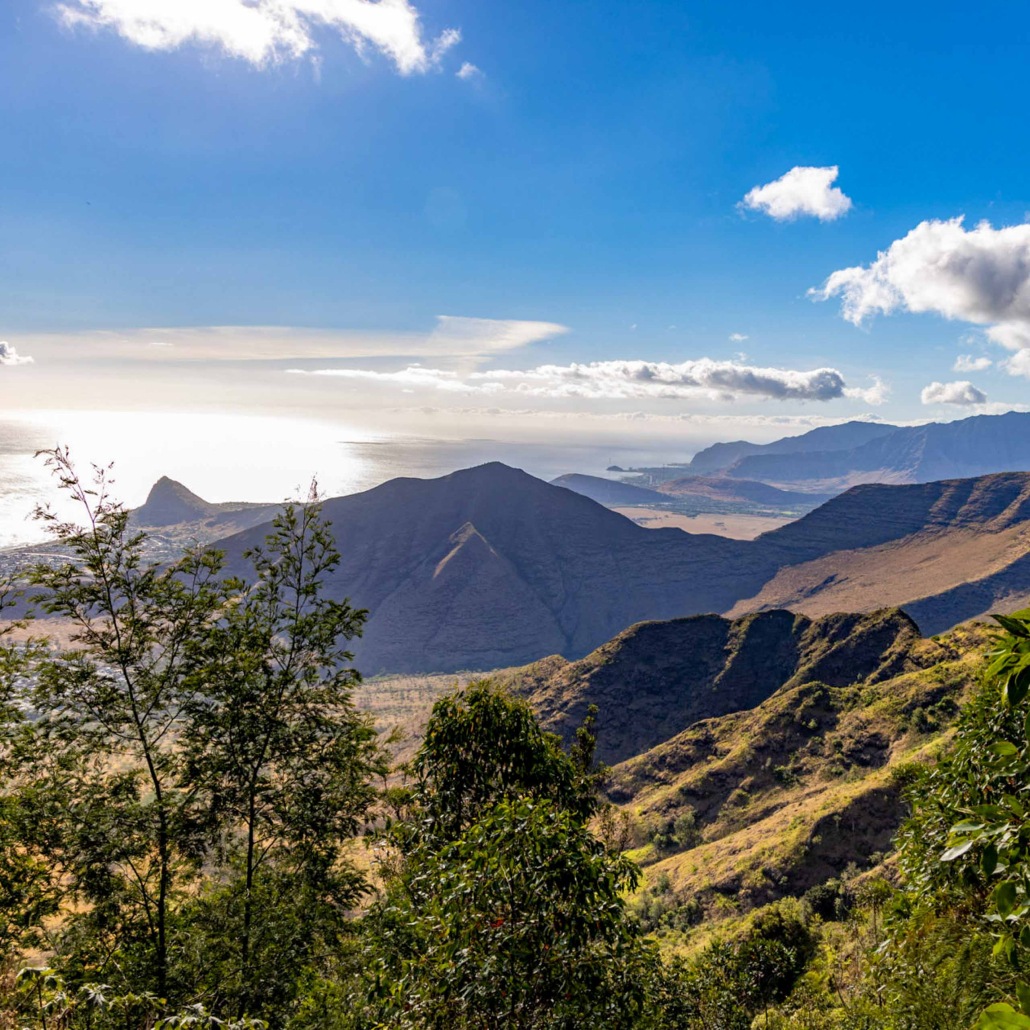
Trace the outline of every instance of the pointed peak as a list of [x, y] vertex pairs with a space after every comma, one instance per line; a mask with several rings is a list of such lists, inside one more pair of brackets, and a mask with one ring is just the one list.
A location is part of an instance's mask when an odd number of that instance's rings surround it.
[[163, 475], [151, 489], [143, 506], [136, 510], [136, 520], [143, 526], [165, 526], [194, 520], [205, 517], [213, 512], [214, 506], [191, 491], [181, 483]]

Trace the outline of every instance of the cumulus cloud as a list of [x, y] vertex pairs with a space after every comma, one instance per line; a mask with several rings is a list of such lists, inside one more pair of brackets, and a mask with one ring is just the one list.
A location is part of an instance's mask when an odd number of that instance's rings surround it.
[[466, 81], [471, 81], [480, 79], [484, 76], [482, 70], [474, 64], [466, 61], [460, 67], [456, 74], [457, 77]]
[[844, 396], [877, 406], [884, 404], [888, 400], [890, 392], [890, 386], [877, 376], [872, 376], [872, 386], [864, 388], [859, 387], [845, 388]]
[[0, 341], [0, 366], [16, 366], [28, 364], [33, 362], [33, 358], [28, 356], [19, 355], [14, 347], [6, 341]]
[[978, 357], [963, 354], [957, 357], [953, 367], [953, 371], [960, 372], [972, 372], [983, 371], [992, 367], [993, 363], [992, 359], [985, 356]]
[[749, 335], [736, 332], [729, 335], [728, 339], [732, 342], [742, 342], [748, 340]]
[[418, 10], [407, 0], [68, 0], [57, 5], [58, 16], [67, 26], [113, 30], [129, 42], [149, 50], [173, 50], [189, 43], [214, 47], [229, 55], [262, 66], [314, 53], [318, 48], [313, 34], [319, 27], [334, 31], [363, 56], [371, 49], [388, 57], [401, 74], [424, 73], [439, 63], [440, 57], [460, 40], [460, 31], [449, 28], [434, 39], [425, 37]]
[[943, 404], [962, 406], [981, 405], [987, 402], [987, 395], [967, 380], [944, 383], [934, 382], [923, 388], [921, 395], [921, 400], [924, 405]]
[[741, 201], [741, 207], [763, 213], [778, 221], [792, 220], [802, 216], [813, 216], [822, 221], [831, 221], [841, 217], [851, 209], [852, 201], [838, 188], [832, 185], [839, 175], [839, 166], [823, 167], [795, 167], [778, 179], [750, 190]]
[[878, 380], [870, 390], [848, 389], [841, 373], [832, 367], [804, 371], [750, 366], [704, 358], [676, 364], [635, 360], [616, 360], [564, 365], [547, 364], [523, 370], [495, 369], [461, 375], [452, 371], [412, 365], [399, 371], [385, 372], [363, 369], [323, 369], [306, 373], [413, 388], [426, 387], [455, 392], [490, 393], [509, 391], [540, 398], [637, 399], [662, 399], [703, 398], [726, 401], [744, 397], [778, 400], [825, 401], [854, 396], [867, 401], [884, 394], [885, 388]]
[[817, 299], [841, 297], [843, 317], [858, 326], [875, 314], [902, 311], [937, 314], [946, 318], [985, 326], [988, 338], [1015, 353], [1003, 364], [1012, 374], [1030, 374], [1030, 223], [995, 229], [986, 221], [967, 231], [961, 218], [925, 221], [884, 251], [870, 265], [847, 268], [832, 273], [821, 287], [808, 292]]

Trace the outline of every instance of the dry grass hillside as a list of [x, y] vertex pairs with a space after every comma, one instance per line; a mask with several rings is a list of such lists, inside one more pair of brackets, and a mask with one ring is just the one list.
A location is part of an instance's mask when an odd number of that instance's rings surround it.
[[[1000, 608], [1021, 607], [1030, 594], [1030, 475], [1002, 474], [978, 479], [950, 481], [897, 489], [877, 485], [857, 489], [764, 539], [801, 550], [820, 535], [846, 534], [846, 525], [859, 507], [865, 514], [882, 502], [883, 519], [897, 524], [884, 540], [869, 539], [864, 546], [831, 551], [809, 560], [787, 562], [757, 593], [736, 603], [727, 613], [732, 616], [770, 608], [788, 608], [816, 617], [838, 610], [865, 611], [884, 605], [903, 605], [925, 633], [933, 633]], [[904, 497], [908, 503], [904, 509], [896, 503]]]
[[732, 621], [713, 615], [634, 625], [579, 661], [571, 662], [555, 656], [508, 674], [505, 681], [532, 704], [545, 726], [570, 740], [593, 704], [598, 708], [598, 757], [611, 765], [657, 747], [699, 720], [755, 707], [781, 689], [814, 681], [842, 687], [858, 681], [877, 682], [934, 660], [918, 647], [919, 631], [907, 616], [895, 609], [865, 615], [837, 614], [814, 621], [787, 611], [769, 611]]
[[670, 909], [693, 900], [698, 912], [727, 914], [757, 906], [785, 895], [798, 895], [851, 867], [868, 868], [884, 859], [903, 815], [901, 789], [911, 762], [926, 760], [944, 745], [959, 705], [978, 680], [990, 634], [983, 624], [970, 624], [937, 639], [913, 642], [906, 671], [841, 687], [813, 681], [786, 685], [754, 708], [697, 723], [649, 751], [621, 763], [612, 770], [609, 795], [632, 816], [639, 846], [631, 855], [646, 868], [646, 891], [663, 894]]

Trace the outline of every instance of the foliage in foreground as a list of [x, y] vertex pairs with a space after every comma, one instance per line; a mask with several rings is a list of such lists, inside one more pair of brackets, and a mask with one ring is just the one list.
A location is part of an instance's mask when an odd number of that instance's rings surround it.
[[[540, 729], [528, 705], [485, 681], [438, 701], [404, 786], [383, 790], [383, 756], [369, 722], [354, 709], [348, 640], [359, 634], [366, 614], [326, 596], [325, 585], [339, 558], [316, 502], [286, 507], [264, 546], [249, 552], [246, 578], [229, 576], [218, 551], [194, 549], [162, 568], [145, 560], [145, 541], [109, 494], [105, 469], [84, 485], [61, 450], [49, 460], [86, 515], [84, 530], [43, 515], [68, 557], [33, 572], [35, 603], [75, 626], [71, 648], [0, 638], [0, 1026], [143, 1030], [195, 1027], [351, 1030], [598, 1027], [616, 1030], [947, 1030], [1030, 1026], [1030, 611], [1006, 617], [982, 690], [964, 710], [950, 751], [911, 786], [912, 815], [898, 839], [899, 882], [851, 875], [765, 908], [726, 928], [685, 958], [662, 958], [626, 904], [639, 873], [620, 852], [611, 814], [601, 803], [589, 720], [570, 749]], [[363, 831], [372, 833], [372, 870], [361, 869], [352, 849]]]
[[35, 1012], [44, 1021], [42, 984], [55, 995], [50, 1004], [71, 1006], [52, 1026], [115, 1017], [105, 998], [153, 1000], [147, 1015], [121, 1015], [119, 1025], [143, 1025], [181, 1010], [233, 1019], [254, 1016], [282, 1023], [296, 1007], [305, 971], [336, 947], [347, 916], [367, 887], [345, 852], [375, 800], [374, 780], [384, 771], [374, 731], [352, 705], [349, 692], [357, 677], [342, 643], [359, 634], [366, 614], [325, 596], [324, 581], [340, 559], [316, 501], [284, 507], [263, 547], [248, 552], [249, 582], [227, 575], [219, 551], [192, 548], [163, 568], [146, 560], [145, 537], [133, 529], [129, 513], [110, 497], [107, 469], [97, 469], [89, 484], [80, 479], [64, 450], [47, 459], [65, 490], [80, 504], [85, 529], [39, 513], [62, 548], [63, 559], [36, 567], [31, 578], [36, 604], [73, 626], [70, 648], [37, 644], [21, 656], [25, 670], [5, 651], [0, 828], [5, 872], [0, 944], [47, 953], [52, 970], [35, 983]]

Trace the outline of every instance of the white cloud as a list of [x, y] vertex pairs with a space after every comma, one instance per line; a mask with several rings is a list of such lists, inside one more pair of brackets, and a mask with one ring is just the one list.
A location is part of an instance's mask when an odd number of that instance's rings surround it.
[[839, 188], [831, 186], [840, 173], [837, 165], [825, 167], [795, 167], [778, 179], [765, 185], [755, 187], [746, 194], [741, 204], [745, 208], [761, 212], [778, 221], [792, 220], [802, 216], [813, 216], [822, 221], [832, 221], [846, 214], [852, 206], [852, 201]]
[[986, 404], [987, 400], [987, 395], [968, 381], [956, 381], [943, 383], [936, 381], [923, 388], [921, 395], [921, 400], [924, 405], [941, 404], [947, 404], [965, 406]]
[[728, 339], [732, 342], [742, 342], [748, 340], [749, 336], [745, 334], [735, 332], [729, 335]]
[[467, 81], [477, 80], [483, 78], [484, 74], [479, 67], [472, 63], [465, 61], [456, 73], [456, 76], [461, 79]]
[[475, 365], [495, 355], [550, 339], [570, 331], [564, 326], [552, 322], [439, 316], [432, 331], [370, 332], [283, 326], [232, 326], [155, 328], [61, 334], [35, 334], [23, 338], [37, 351], [66, 365], [86, 363], [101, 359], [158, 362], [256, 361], [406, 357], [416, 359], [431, 358]]
[[1007, 370], [1014, 375], [1020, 375], [1030, 378], [1030, 345], [1020, 350], [1004, 363]]
[[476, 385], [467, 383], [454, 371], [422, 367], [418, 365], [412, 365], [400, 370], [385, 372], [361, 369], [320, 369], [316, 370], [286, 369], [288, 374], [339, 378], [397, 386], [407, 391], [419, 388], [427, 388], [460, 393], [483, 393], [498, 392], [504, 389], [503, 384], [495, 383]]
[[878, 377], [872, 376], [873, 384], [866, 388], [845, 388], [844, 395], [849, 398], [856, 399], [877, 406], [884, 404], [888, 400], [891, 387]]
[[568, 327], [555, 323], [535, 321], [490, 319], [443, 315], [438, 317], [438, 323], [428, 342], [428, 351], [439, 354], [481, 356], [496, 354], [522, 348], [569, 332]]
[[978, 357], [964, 354], [958, 356], [953, 366], [953, 371], [960, 372], [974, 372], [983, 371], [992, 367], [993, 363], [992, 359], [984, 356]]
[[334, 30], [362, 56], [371, 48], [387, 56], [401, 74], [422, 73], [437, 65], [442, 55], [460, 40], [460, 32], [449, 28], [434, 39], [425, 38], [418, 10], [407, 0], [69, 0], [56, 6], [58, 15], [66, 26], [113, 30], [130, 42], [148, 50], [172, 50], [190, 43], [209, 46], [258, 66], [299, 58], [318, 49], [313, 34], [319, 27]]
[[19, 355], [14, 347], [5, 341], [0, 341], [0, 366], [15, 366], [33, 363], [33, 357]]
[[469, 373], [463, 376], [452, 371], [412, 365], [399, 371], [385, 372], [363, 369], [322, 369], [307, 373], [407, 387], [426, 387], [453, 392], [497, 393], [503, 390], [541, 398], [638, 399], [661, 399], [704, 398], [723, 401], [744, 397], [778, 400], [827, 401], [851, 396], [876, 404], [886, 389], [878, 380], [869, 390], [849, 389], [840, 372], [829, 367], [805, 371], [749, 366], [704, 358], [676, 364], [635, 360], [618, 360], [562, 365], [543, 365], [523, 370], [496, 369]]
[[989, 339], [1016, 353], [1002, 365], [1012, 374], [1030, 375], [1030, 251], [1030, 223], [995, 229], [986, 221], [967, 231], [961, 218], [925, 221], [884, 251], [870, 265], [842, 269], [831, 274], [822, 287], [808, 292], [818, 300], [841, 296], [843, 316], [857, 326], [876, 313], [890, 314], [896, 311], [936, 314], [948, 318], [986, 326]]

